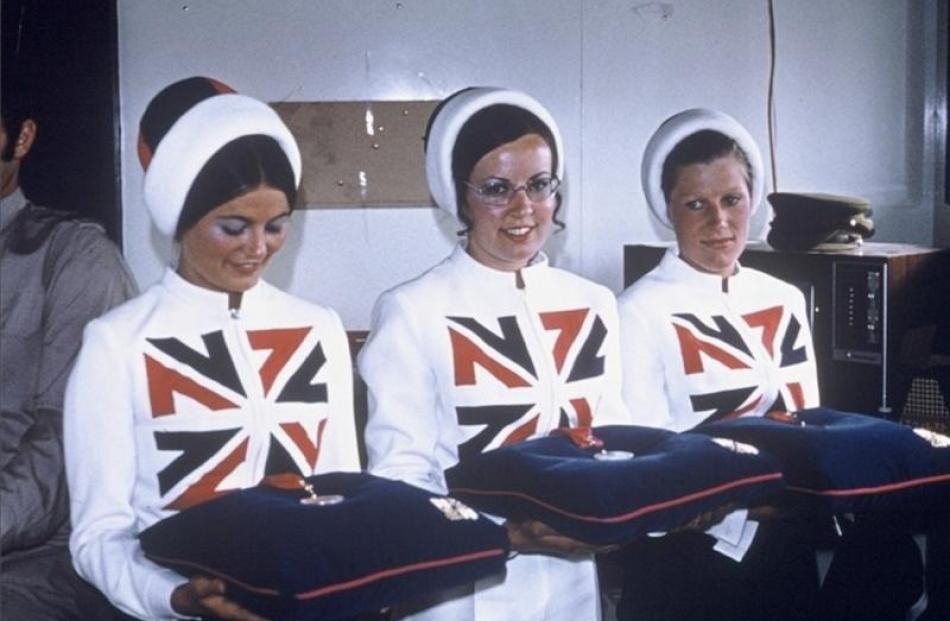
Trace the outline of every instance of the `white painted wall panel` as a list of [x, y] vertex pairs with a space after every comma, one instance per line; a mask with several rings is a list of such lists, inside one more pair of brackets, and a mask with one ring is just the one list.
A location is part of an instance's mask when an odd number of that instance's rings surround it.
[[[266, 100], [439, 99], [470, 84], [503, 85], [528, 91], [550, 106], [569, 144], [579, 144], [580, 6], [572, 2], [399, 2], [334, 0], [281, 2], [213, 0], [161, 1], [119, 3], [124, 184], [126, 251], [133, 270], [143, 285], [154, 281], [172, 259], [173, 249], [153, 231], [141, 202], [142, 174], [135, 157], [136, 124], [149, 99], [164, 85], [195, 73], [219, 77], [244, 93]], [[267, 279], [303, 296], [335, 307], [350, 328], [367, 327], [371, 305], [381, 291], [426, 269], [449, 252], [456, 239], [457, 224], [439, 210], [422, 207], [417, 209], [327, 210], [302, 211], [294, 217], [297, 230], [269, 273]], [[570, 255], [579, 241], [560, 235], [551, 248], [556, 255]], [[571, 171], [579, 169], [578, 152], [571, 149], [566, 163]]]
[[863, 196], [871, 202], [880, 239], [928, 244], [932, 242], [932, 206], [923, 206], [921, 199], [921, 178], [922, 68], [919, 63], [920, 34], [910, 26], [908, 5], [902, 2], [853, 0], [830, 2], [811, 0], [796, 3], [780, 2], [776, 12], [779, 23], [777, 97], [779, 186], [784, 190], [823, 191]]
[[[526, 90], [547, 104], [560, 123], [567, 148], [566, 231], [555, 235], [548, 248], [556, 263], [620, 290], [622, 244], [670, 238], [648, 216], [639, 183], [640, 153], [653, 130], [665, 117], [689, 106], [719, 107], [740, 119], [765, 148], [767, 135], [766, 92], [768, 69], [767, 6], [765, 0], [682, 0], [674, 2], [508, 0], [176, 0], [118, 0], [126, 255], [141, 284], [155, 281], [175, 250], [152, 229], [141, 202], [142, 174], [134, 153], [138, 119], [151, 96], [170, 81], [198, 73], [218, 77], [245, 93], [266, 100], [438, 99], [471, 84], [502, 85]], [[921, 205], [915, 166], [919, 167], [921, 97], [913, 70], [921, 51], [913, 0], [776, 0], [779, 51], [777, 74], [779, 188], [860, 194], [874, 200], [880, 240], [930, 243], [933, 233], [933, 209]], [[298, 212], [290, 242], [267, 277], [295, 293], [337, 307], [348, 328], [366, 328], [373, 301], [382, 290], [424, 270], [448, 252], [456, 240], [452, 219], [433, 208], [315, 211]], [[764, 209], [754, 221], [753, 235], [764, 237], [768, 215]]]
[[[672, 232], [656, 222], [649, 213], [640, 184], [641, 155], [648, 139], [663, 120], [686, 108], [705, 107], [717, 108], [738, 118], [762, 145], [766, 140], [767, 18], [765, 3], [745, 0], [691, 1], [639, 4], [612, 0], [585, 4], [583, 112], [584, 234], [583, 239], [584, 273], [618, 290], [622, 285], [621, 263], [623, 243], [673, 239]], [[763, 227], [764, 213], [754, 220], [753, 234]]]

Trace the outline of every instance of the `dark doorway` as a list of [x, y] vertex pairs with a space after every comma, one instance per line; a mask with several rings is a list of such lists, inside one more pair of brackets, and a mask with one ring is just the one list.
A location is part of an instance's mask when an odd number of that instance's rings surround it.
[[70, 211], [99, 220], [114, 241], [121, 243], [121, 210], [117, 73], [117, 22], [115, 0], [2, 0], [3, 63], [15, 63], [35, 76], [38, 130], [36, 142], [22, 171], [21, 184], [27, 196], [35, 203]]

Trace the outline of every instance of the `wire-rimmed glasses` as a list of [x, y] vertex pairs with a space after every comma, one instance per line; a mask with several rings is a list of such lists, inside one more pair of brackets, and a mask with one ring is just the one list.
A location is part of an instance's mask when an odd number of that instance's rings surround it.
[[561, 183], [557, 176], [546, 173], [539, 173], [523, 184], [516, 186], [508, 179], [496, 177], [489, 178], [477, 184], [463, 182], [478, 198], [482, 203], [493, 206], [507, 206], [519, 190], [524, 190], [528, 200], [534, 203], [543, 202], [556, 192]]

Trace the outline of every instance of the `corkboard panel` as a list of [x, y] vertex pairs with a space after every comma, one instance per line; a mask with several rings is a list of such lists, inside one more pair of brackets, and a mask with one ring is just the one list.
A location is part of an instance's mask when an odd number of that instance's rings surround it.
[[302, 207], [313, 208], [417, 207], [432, 205], [425, 178], [424, 153], [424, 138], [427, 121], [439, 101], [364, 101], [360, 102], [281, 102], [271, 104], [291, 130], [301, 149], [303, 173], [302, 186]]

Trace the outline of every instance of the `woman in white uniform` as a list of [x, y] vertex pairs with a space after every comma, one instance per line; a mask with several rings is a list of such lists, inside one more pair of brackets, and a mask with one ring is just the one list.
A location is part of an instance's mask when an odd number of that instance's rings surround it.
[[[792, 285], [739, 264], [738, 258], [745, 248], [750, 218], [763, 196], [764, 172], [758, 146], [746, 130], [732, 118], [718, 111], [694, 108], [665, 120], [648, 143], [642, 167], [643, 188], [654, 216], [675, 231], [677, 244], [668, 250], [658, 266], [626, 290], [619, 298], [624, 364], [624, 397], [635, 423], [683, 431], [711, 421], [738, 416], [760, 416], [775, 411], [790, 411], [819, 405], [815, 357], [802, 293]], [[633, 544], [625, 553], [626, 580], [618, 618], [633, 621], [657, 620], [813, 618], [818, 585], [813, 550], [801, 525], [792, 520], [750, 521], [747, 511], [736, 511], [708, 532], [688, 531]]]
[[77, 570], [123, 612], [147, 620], [205, 617], [260, 621], [260, 617], [229, 601], [223, 580], [200, 577], [188, 579], [145, 558], [137, 535], [160, 520], [226, 493], [258, 484], [264, 476], [289, 472], [304, 475], [359, 468], [352, 400], [352, 372], [346, 335], [335, 311], [286, 294], [262, 280], [263, 272], [286, 240], [300, 177], [300, 154], [290, 131], [271, 108], [216, 81], [196, 76], [165, 87], [150, 103], [141, 121], [139, 152], [145, 171], [144, 199], [157, 229], [179, 242], [178, 264], [144, 293], [89, 324], [65, 396], [65, 452], [73, 525], [70, 547]]
[[[471, 455], [547, 433], [556, 428], [628, 422], [620, 394], [620, 361], [615, 303], [608, 289], [551, 266], [541, 249], [558, 222], [565, 157], [558, 128], [546, 108], [524, 93], [499, 89], [477, 88], [459, 92], [434, 112], [427, 138], [426, 169], [429, 186], [437, 205], [463, 222], [463, 239], [447, 258], [417, 278], [384, 293], [375, 306], [369, 338], [359, 357], [359, 369], [368, 386], [370, 409], [366, 435], [370, 472], [445, 493], [444, 470]], [[506, 576], [497, 576], [399, 611], [399, 615], [414, 619], [462, 620], [582, 621], [599, 619], [599, 595], [591, 548], [561, 536], [539, 522], [507, 523], [513, 547], [521, 553], [509, 561]]]

